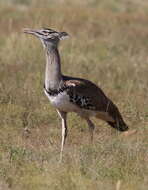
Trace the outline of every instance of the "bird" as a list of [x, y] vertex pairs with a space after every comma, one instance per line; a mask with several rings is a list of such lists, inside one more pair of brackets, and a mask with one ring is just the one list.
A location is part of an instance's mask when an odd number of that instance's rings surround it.
[[47, 28], [35, 29], [26, 28], [22, 31], [27, 34], [30, 34], [38, 38], [41, 42], [45, 51], [46, 57], [45, 79], [44, 86], [44, 91], [49, 100], [51, 104], [56, 110], [61, 119], [62, 133], [60, 153], [60, 160], [62, 160], [64, 145], [66, 140], [67, 134], [67, 114], [70, 112], [74, 112], [78, 114], [81, 118], [85, 119], [88, 125], [90, 134], [90, 140], [93, 141], [93, 133], [95, 126], [91, 119], [93, 116], [106, 122], [113, 128], [119, 131], [124, 132], [128, 130], [129, 128], [125, 122], [117, 106], [113, 103], [111, 99], [107, 97], [100, 87], [95, 84], [89, 80], [81, 78], [74, 77], [63, 75], [61, 69], [61, 61], [59, 52], [58, 48], [59, 46], [59, 42], [64, 39], [69, 38], [69, 34], [66, 32], [59, 32], [52, 29]]

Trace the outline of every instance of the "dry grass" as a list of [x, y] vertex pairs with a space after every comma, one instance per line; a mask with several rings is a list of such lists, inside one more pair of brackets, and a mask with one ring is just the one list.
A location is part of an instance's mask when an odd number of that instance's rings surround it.
[[[57, 1], [53, 1], [45, 0], [44, 4], [37, 0], [28, 1], [18, 0], [6, 1], [2, 0], [0, 3], [0, 34], [0, 136], [0, 189], [7, 190], [11, 189], [16, 190], [44, 190], [48, 189], [61, 190], [85, 190], [89, 189], [100, 190], [104, 189], [111, 190], [146, 190], [148, 185], [148, 143], [147, 139], [148, 125], [148, 57], [147, 53], [148, 47], [148, 29], [147, 25], [148, 15], [147, 16], [148, 8], [147, 1], [140, 1], [130, 0], [122, 2], [113, 0], [109, 1], [105, 0], [99, 1], [92, 0], [70, 2], [65, 0]], [[96, 126], [94, 144], [90, 146], [88, 138], [88, 131], [86, 123], [79, 118], [74, 114], [70, 114], [68, 122], [69, 126], [69, 134], [64, 154], [64, 162], [60, 165], [58, 165], [61, 130], [60, 123], [55, 111], [50, 105], [43, 92], [45, 60], [43, 51], [39, 41], [22, 33], [22, 28], [27, 27], [39, 28], [43, 26], [50, 27], [60, 30], [64, 30], [71, 35], [70, 39], [61, 43], [60, 48], [63, 72], [70, 75], [87, 78], [99, 85], [106, 93], [119, 107], [131, 129], [137, 129], [137, 133], [129, 137], [124, 137], [110, 128], [102, 121], [95, 120]], [[29, 129], [29, 132], [24, 131], [25, 128]]]

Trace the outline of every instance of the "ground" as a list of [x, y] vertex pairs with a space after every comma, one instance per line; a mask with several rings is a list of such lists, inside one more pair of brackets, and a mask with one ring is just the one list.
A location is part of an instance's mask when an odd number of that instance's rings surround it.
[[[7, 190], [62, 190], [86, 190], [90, 189], [99, 190], [105, 189], [110, 190], [146, 190], [148, 185], [148, 143], [147, 139], [148, 129], [148, 45], [148, 29], [147, 25], [148, 15], [148, 4], [146, 0], [127, 0], [123, 1], [109, 0], [111, 1], [103, 0], [98, 1], [92, 0], [80, 1], [57, 0], [53, 1], [47, 0], [42, 1], [36, 0], [1, 0], [0, 5], [0, 123], [0, 189]], [[68, 137], [64, 152], [63, 163], [59, 164], [59, 158], [61, 134], [61, 130], [60, 121], [55, 110], [50, 104], [43, 91], [45, 62], [45, 55], [39, 41], [31, 36], [23, 34], [22, 29], [27, 27], [34, 28], [47, 27], [61, 31], [65, 31], [71, 35], [69, 39], [62, 41], [59, 47], [62, 61], [62, 70], [64, 74], [89, 79], [101, 87], [108, 97], [110, 97], [119, 108], [126, 122], [131, 130], [136, 129], [138, 132], [130, 136], [124, 136], [112, 129], [105, 123], [99, 120], [94, 119], [96, 126], [95, 130], [94, 143], [90, 145], [87, 124], [75, 114], [69, 114], [68, 121]]]

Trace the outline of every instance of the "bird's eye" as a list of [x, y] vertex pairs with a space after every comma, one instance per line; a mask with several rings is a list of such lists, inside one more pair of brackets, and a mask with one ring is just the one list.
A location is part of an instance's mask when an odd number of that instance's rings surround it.
[[47, 31], [43, 31], [44, 35], [48, 36], [47, 35], [50, 33]]

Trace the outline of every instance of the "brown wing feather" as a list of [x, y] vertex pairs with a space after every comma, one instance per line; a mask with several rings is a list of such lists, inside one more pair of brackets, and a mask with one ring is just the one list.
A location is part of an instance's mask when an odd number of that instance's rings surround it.
[[108, 98], [100, 88], [93, 83], [87, 80], [81, 79], [74, 79], [65, 81], [66, 86], [70, 86], [69, 94], [73, 93], [74, 94], [81, 97], [88, 97], [89, 99], [89, 100], [88, 104], [92, 104], [91, 105], [89, 109], [101, 112], [106, 112], [114, 119], [118, 116], [120, 115], [119, 111], [115, 104]]
[[88, 103], [91, 103], [96, 111], [101, 111], [108, 112], [108, 111], [113, 105], [112, 101], [108, 98], [106, 96], [101, 89], [91, 82], [86, 80], [67, 80], [69, 81], [65, 81], [66, 85], [70, 86], [69, 94], [72, 93], [78, 96], [83, 97], [88, 97], [89, 101]]
[[[102, 116], [98, 115], [98, 118], [100, 118], [107, 121], [109, 125], [116, 129], [121, 131], [125, 131], [128, 130], [128, 127], [124, 121], [117, 107], [104, 93], [100, 88], [90, 81], [84, 79], [80, 79], [74, 78], [72, 79], [65, 80], [65, 85], [69, 86], [70, 87], [68, 93], [70, 96], [73, 95], [76, 97], [80, 97], [84, 100], [87, 98], [88, 98], [88, 102], [84, 102], [88, 104], [87, 105], [85, 103], [83, 106], [82, 102], [84, 101], [80, 101], [81, 100], [75, 102], [77, 105], [85, 109], [96, 110], [94, 111], [103, 112], [108, 113], [109, 117], [104, 118], [103, 114]], [[110, 119], [111, 117], [112, 121]]]

